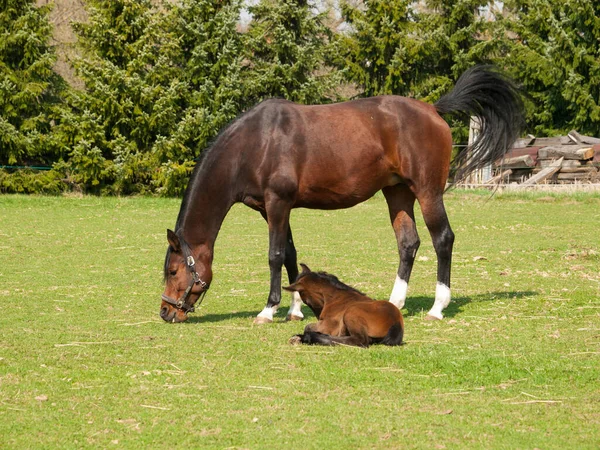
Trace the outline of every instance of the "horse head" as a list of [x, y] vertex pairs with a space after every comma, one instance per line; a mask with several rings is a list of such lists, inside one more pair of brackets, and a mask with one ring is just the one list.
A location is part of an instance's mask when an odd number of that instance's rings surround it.
[[283, 289], [292, 292], [298, 292], [302, 300], [313, 312], [317, 318], [319, 318], [325, 303], [325, 298], [319, 287], [319, 278], [317, 273], [311, 271], [307, 265], [301, 263], [302, 272], [298, 276], [295, 282], [288, 286], [284, 286]]
[[167, 238], [169, 245], [166, 256], [164, 269], [165, 289], [161, 297], [160, 317], [167, 322], [182, 322], [188, 319], [188, 313], [193, 312], [197, 302], [202, 300], [209, 287], [212, 277], [210, 262], [197, 255], [198, 260], [194, 259], [193, 251], [184, 239], [171, 230], [167, 230]]

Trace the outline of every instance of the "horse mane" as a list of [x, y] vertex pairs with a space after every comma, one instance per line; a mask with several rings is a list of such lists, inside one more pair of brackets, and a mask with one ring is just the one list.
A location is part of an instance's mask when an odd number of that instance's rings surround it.
[[192, 187], [200, 172], [203, 164], [206, 160], [208, 155], [216, 147], [216, 143], [219, 139], [231, 126], [245, 114], [236, 117], [221, 128], [217, 135], [210, 139], [198, 157], [195, 159], [196, 163], [188, 181], [184, 194], [176, 222], [175, 229], [176, 233], [179, 229], [180, 223], [186, 212], [191, 197]]
[[[207, 160], [209, 155], [213, 153], [219, 146], [217, 145], [221, 137], [234, 125], [245, 116], [266, 101], [272, 100], [274, 99], [267, 99], [255, 105], [237, 116], [224, 125], [214, 137], [209, 140], [204, 148], [196, 159], [196, 163], [190, 176], [188, 184], [185, 190], [175, 227], [175, 231], [177, 231], [186, 212], [192, 195], [193, 187], [203, 166], [203, 163]], [[285, 99], [276, 99], [280, 101]]]
[[[316, 276], [320, 279], [323, 280], [334, 287], [338, 289], [350, 292], [354, 292], [363, 295], [367, 295], [362, 292], [342, 282], [334, 275], [326, 272], [321, 271], [319, 272], [309, 272]], [[297, 278], [299, 279], [309, 274], [302, 274]]]
[[[180, 225], [187, 211], [192, 195], [194, 185], [209, 155], [215, 152], [215, 148], [219, 147], [217, 144], [220, 139], [230, 128], [247, 114], [258, 106], [258, 104], [237, 116], [224, 125], [214, 137], [209, 140], [204, 148], [196, 159], [196, 163], [192, 172], [185, 190], [175, 226], [175, 232], [179, 238], [184, 254], [190, 254], [191, 252], [188, 244], [183, 238], [183, 234]], [[172, 250], [171, 246], [169, 246], [166, 253], [164, 265], [164, 280], [166, 281], [168, 274], [168, 268], [170, 257]]]

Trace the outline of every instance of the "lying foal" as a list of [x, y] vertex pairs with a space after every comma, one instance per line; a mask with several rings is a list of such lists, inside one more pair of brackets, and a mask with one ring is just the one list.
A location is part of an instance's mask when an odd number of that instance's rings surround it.
[[404, 331], [403, 317], [397, 307], [388, 301], [376, 301], [353, 288], [342, 283], [333, 275], [323, 272], [313, 272], [305, 265], [301, 264], [302, 270], [295, 283], [283, 289], [293, 292], [298, 292], [305, 304], [310, 307], [319, 321], [306, 326], [303, 334], [294, 336], [289, 342], [301, 342], [307, 344], [332, 345], [339, 344], [366, 347], [373, 343], [381, 343], [385, 345], [401, 345]]

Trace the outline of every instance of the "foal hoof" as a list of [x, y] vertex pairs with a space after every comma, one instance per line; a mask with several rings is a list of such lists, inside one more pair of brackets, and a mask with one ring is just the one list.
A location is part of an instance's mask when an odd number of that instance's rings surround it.
[[302, 321], [304, 318], [300, 316], [289, 314], [286, 317], [286, 321]]
[[257, 325], [268, 324], [273, 322], [273, 320], [271, 319], [259, 316], [257, 316], [254, 320], [254, 322], [253, 323]]
[[426, 321], [438, 321], [443, 319], [436, 317], [432, 315], [427, 314], [424, 319]]
[[302, 344], [302, 340], [300, 335], [295, 335], [291, 337], [288, 342], [292, 345], [300, 345]]

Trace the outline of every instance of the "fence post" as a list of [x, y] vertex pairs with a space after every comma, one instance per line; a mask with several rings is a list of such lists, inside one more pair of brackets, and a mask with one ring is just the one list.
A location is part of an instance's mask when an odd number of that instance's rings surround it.
[[[492, 165], [491, 163], [475, 171], [465, 180], [467, 184], [481, 184], [489, 180], [492, 176]], [[479, 135], [481, 126], [480, 122], [478, 118], [473, 115], [470, 120], [469, 129], [469, 134], [468, 143], [470, 147], [473, 144]]]

